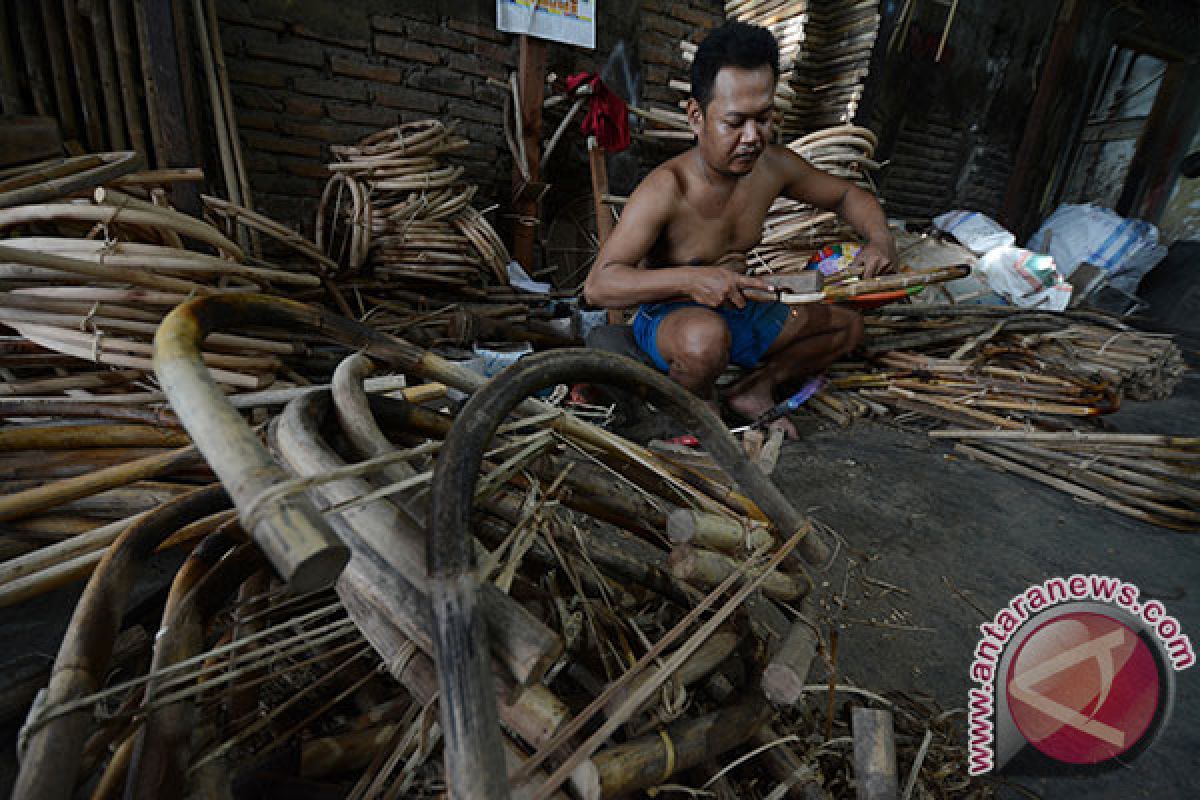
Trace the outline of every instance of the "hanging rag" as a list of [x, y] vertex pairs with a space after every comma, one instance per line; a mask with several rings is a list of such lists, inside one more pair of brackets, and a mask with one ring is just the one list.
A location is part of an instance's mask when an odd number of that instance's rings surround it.
[[581, 124], [581, 130], [586, 135], [595, 136], [598, 143], [608, 152], [620, 152], [627, 148], [630, 143], [627, 106], [624, 100], [608, 88], [601, 80], [596, 72], [572, 74], [566, 81], [567, 94], [572, 94], [585, 84], [592, 90], [588, 100], [588, 111]]

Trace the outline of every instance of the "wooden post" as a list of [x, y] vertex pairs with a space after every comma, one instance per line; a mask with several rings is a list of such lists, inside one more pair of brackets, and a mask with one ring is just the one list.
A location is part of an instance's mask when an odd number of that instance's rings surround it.
[[[147, 87], [147, 102], [151, 109], [152, 131], [155, 135], [155, 163], [159, 168], [193, 166], [194, 162], [182, 91], [182, 79], [176, 48], [176, 30], [171, 4], [139, 1], [134, 5], [144, 57], [143, 72]], [[172, 186], [174, 204], [180, 211], [199, 217], [202, 210], [197, 187], [189, 182]]]
[[536, 239], [539, 210], [540, 156], [545, 75], [545, 43], [541, 39], [521, 34], [519, 42], [518, 81], [521, 106], [515, 111], [521, 116], [521, 134], [528, 175], [526, 180], [519, 165], [514, 165], [513, 174], [514, 209], [517, 216], [513, 230], [513, 256], [531, 275], [534, 267], [534, 244]]

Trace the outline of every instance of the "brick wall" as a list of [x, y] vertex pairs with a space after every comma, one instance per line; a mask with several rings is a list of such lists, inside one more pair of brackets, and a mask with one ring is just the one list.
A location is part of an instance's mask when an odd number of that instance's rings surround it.
[[328, 175], [329, 145], [351, 143], [365, 135], [400, 122], [426, 118], [455, 119], [472, 145], [452, 159], [466, 168], [466, 179], [479, 184], [484, 197], [497, 197], [499, 187], [507, 186], [511, 167], [500, 124], [505, 92], [486, 83], [488, 77], [504, 80], [517, 61], [513, 38], [477, 21], [444, 17], [433, 4], [390, 3], [391, 14], [346, 11], [347, 17], [362, 13], [353, 30], [337, 30], [335, 24], [323, 27], [261, 15], [254, 0], [221, 0], [218, 5], [222, 38], [246, 161], [256, 205], [266, 213], [311, 232], [316, 204]]
[[[517, 64], [517, 37], [494, 30], [494, 0], [399, 2], [392, 0], [217, 0], [221, 36], [255, 204], [266, 213], [311, 233], [316, 204], [326, 179], [330, 144], [350, 143], [380, 128], [420, 118], [454, 119], [472, 145], [450, 160], [465, 167], [465, 178], [481, 187], [476, 206], [498, 203], [507, 210], [512, 165], [501, 124], [505, 91], [487, 83], [488, 77], [504, 81]], [[562, 76], [574, 71], [602, 69], [620, 42], [631, 55], [643, 102], [648, 99], [673, 107], [680, 95], [665, 88], [669, 77], [686, 78], [687, 71], [677, 49], [680, 37], [697, 41], [723, 17], [719, 0], [608, 0], [600, 4], [597, 47], [594, 51], [551, 44], [547, 49], [547, 69]], [[550, 177], [586, 188], [586, 163], [578, 142], [567, 139], [552, 164]], [[651, 145], [635, 151], [638, 175], [663, 159], [665, 152]], [[546, 136], [553, 131], [561, 111], [548, 112]]]

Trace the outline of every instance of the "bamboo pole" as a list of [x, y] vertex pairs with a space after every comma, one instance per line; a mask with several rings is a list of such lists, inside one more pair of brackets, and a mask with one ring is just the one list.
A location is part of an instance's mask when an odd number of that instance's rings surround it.
[[[174, 232], [185, 235], [210, 245], [240, 262], [245, 259], [244, 251], [211, 226], [195, 218], [174, 210], [161, 207], [124, 194], [114, 189], [103, 187], [97, 187], [93, 194], [96, 204], [107, 205], [120, 209], [120, 217], [124, 218], [131, 214], [137, 219], [125, 221], [138, 221], [159, 228], [166, 228]], [[115, 222], [119, 216], [114, 214], [111, 221]]]
[[23, 518], [77, 499], [135, 482], [165, 475], [196, 462], [199, 454], [193, 445], [157, 455], [100, 470], [90, 474], [62, 480], [45, 486], [0, 497], [0, 522]]
[[[671, 551], [668, 564], [674, 576], [701, 589], [709, 589], [720, 584], [731, 575], [736, 574], [738, 567], [737, 562], [727, 556], [687, 545], [678, 545]], [[762, 591], [769, 598], [786, 601], [792, 601], [808, 592], [812, 585], [806, 578], [773, 571], [762, 582]]]
[[113, 38], [107, 6], [109, 0], [79, 0], [78, 5], [79, 11], [91, 21], [92, 36], [99, 70], [101, 91], [104, 104], [109, 145], [115, 150], [124, 150], [128, 145], [119, 96], [117, 74], [113, 49]]
[[73, 99], [72, 82], [69, 76], [70, 69], [67, 58], [68, 50], [65, 33], [65, 25], [61, 5], [51, 2], [40, 3], [42, 15], [42, 21], [48, 40], [47, 50], [51, 68], [57, 116], [62, 127], [64, 141], [71, 141], [81, 138], [78, 117]]
[[[151, 55], [149, 42], [150, 32], [146, 13], [145, 0], [131, 0], [133, 9], [145, 97], [146, 110], [150, 131], [154, 165], [160, 168], [170, 167], [165, 150], [166, 146], [161, 115], [161, 99], [151, 66]], [[149, 163], [149, 152], [147, 156]]]
[[898, 796], [898, 777], [895, 752], [895, 739], [891, 711], [865, 708], [854, 708], [852, 712], [854, 769], [858, 800], [895, 800]]
[[[232, 133], [229, 128], [225, 105], [218, 83], [213, 51], [213, 43], [208, 30], [208, 18], [202, 0], [192, 0], [192, 8], [210, 101], [210, 108], [214, 125], [218, 151], [226, 192], [230, 201], [238, 206], [243, 205], [241, 193], [241, 185], [237, 178], [231, 150]], [[244, 249], [249, 246], [246, 230], [240, 229], [238, 238]], [[212, 33], [217, 35], [215, 28]]]
[[82, 29], [82, 21], [75, 0], [62, 0], [67, 39], [78, 90], [78, 95], [89, 149], [96, 151], [105, 149], [106, 143], [98, 105], [96, 100], [97, 94], [94, 83], [89, 49], [85, 41]]
[[114, 44], [114, 53], [118, 74], [118, 84], [120, 88], [124, 118], [132, 149], [141, 154], [143, 162], [150, 163], [150, 155], [146, 142], [141, 119], [141, 107], [135, 88], [136, 57], [130, 43], [130, 29], [129, 10], [127, 4], [119, 0], [109, 0], [109, 7]]
[[[396, 570], [423, 595], [429, 580], [424, 565], [425, 537], [418, 526], [388, 501], [382, 500], [338, 512], [356, 538], [344, 536], [353, 553], [349, 567], [352, 575], [362, 574], [366, 582], [348, 579], [339, 582], [339, 593], [376, 594], [364, 588], [379, 581], [368, 579], [382, 566]], [[562, 652], [562, 640], [521, 606], [489, 584], [485, 591], [484, 613], [495, 653], [519, 685], [527, 685], [540, 679]], [[317, 475], [346, 465], [319, 438], [318, 427], [329, 411], [329, 395], [310, 394], [290, 402], [275, 430], [276, 445], [292, 468], [302, 476]], [[322, 484], [317, 491], [334, 507], [367, 494], [371, 488], [364, 480], [346, 480]], [[428, 631], [414, 621], [401, 622], [411, 611], [388, 604], [384, 609], [427, 654], [433, 650]], [[379, 599], [388, 603], [388, 594]]]

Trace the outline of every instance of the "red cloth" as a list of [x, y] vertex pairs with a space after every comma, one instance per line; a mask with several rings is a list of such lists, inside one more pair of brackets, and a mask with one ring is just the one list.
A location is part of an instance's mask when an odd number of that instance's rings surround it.
[[568, 95], [574, 93], [580, 86], [587, 85], [591, 87], [592, 92], [588, 99], [588, 111], [581, 124], [583, 134], [595, 136], [599, 144], [608, 152], [620, 152], [627, 148], [630, 143], [627, 106], [624, 100], [609, 89], [600, 79], [599, 74], [593, 73], [577, 73], [569, 77], [566, 83]]

